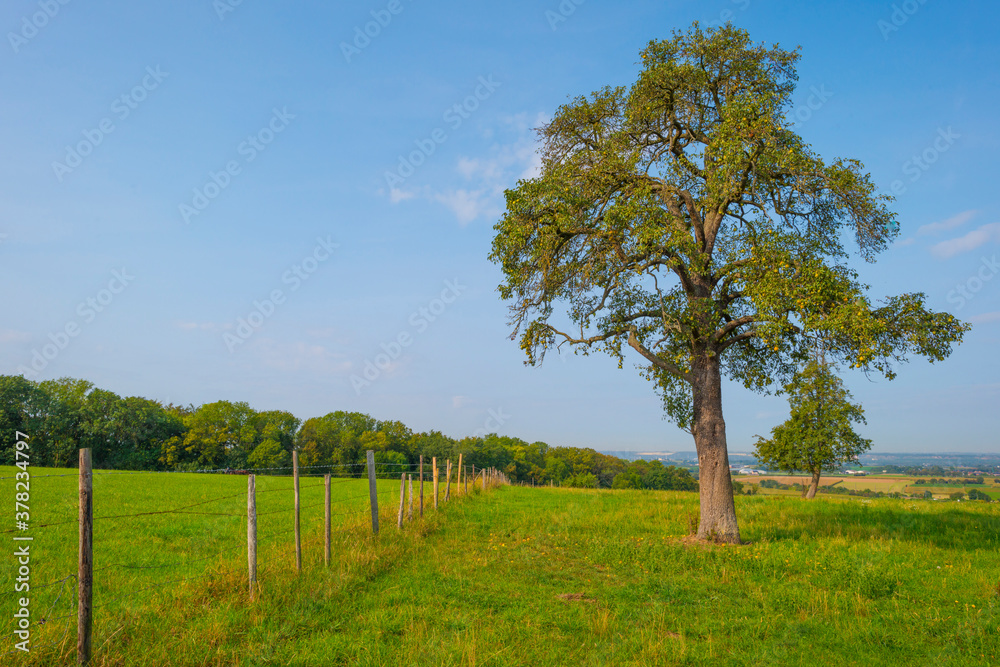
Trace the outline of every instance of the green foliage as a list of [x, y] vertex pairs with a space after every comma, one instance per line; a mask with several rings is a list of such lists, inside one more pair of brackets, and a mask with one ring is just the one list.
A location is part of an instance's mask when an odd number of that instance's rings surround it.
[[[497, 225], [490, 258], [504, 271], [499, 295], [509, 302], [512, 321], [529, 364], [540, 363], [550, 348], [567, 341], [584, 354], [605, 351], [623, 365], [625, 346], [633, 347], [648, 363], [643, 372], [662, 393], [666, 414], [682, 428], [691, 430], [695, 396], [711, 385], [701, 371], [721, 362], [721, 372], [751, 389], [765, 391], [788, 379], [808, 356], [813, 335], [829, 341], [829, 356], [850, 366], [894, 377], [896, 365], [912, 353], [943, 360], [969, 327], [947, 314], [927, 310], [923, 293], [890, 296], [877, 306], [851, 266], [842, 239], [853, 235], [860, 256], [871, 261], [899, 231], [887, 195], [879, 194], [859, 160], [823, 160], [794, 130], [790, 117], [799, 52], [752, 43], [747, 33], [732, 26], [704, 30], [696, 23], [689, 30], [649, 44], [642, 52], [639, 78], [629, 87], [607, 87], [563, 105], [539, 132], [542, 143], [542, 173], [506, 191], [506, 211]], [[557, 305], [565, 305], [565, 319], [554, 321]]]
[[268, 439], [257, 445], [248, 457], [247, 462], [249, 466], [255, 469], [279, 469], [291, 466], [291, 457], [288, 451], [276, 440]]
[[573, 488], [598, 488], [599, 484], [598, 478], [592, 473], [586, 472], [575, 475], [565, 480], [565, 486]]
[[139, 470], [157, 468], [162, 447], [185, 431], [181, 419], [156, 402], [137, 397], [120, 397], [112, 392], [96, 388], [90, 382], [69, 378], [33, 383], [19, 376], [0, 376], [0, 433], [5, 439], [0, 451], [0, 460], [12, 462], [8, 443], [13, 443], [13, 430], [19, 430], [29, 435], [32, 465], [61, 466], [75, 463], [78, 448], [89, 447], [92, 451], [95, 467]]
[[987, 502], [992, 502], [991, 496], [981, 490], [973, 488], [968, 491], [968, 496], [969, 500], [979, 500]]
[[846, 462], [853, 461], [871, 447], [871, 441], [860, 437], [854, 432], [853, 424], [865, 422], [863, 408], [850, 402], [851, 395], [829, 365], [815, 357], [785, 386], [791, 410], [789, 419], [773, 429], [771, 438], [766, 440], [758, 436], [754, 453], [759, 463], [765, 467], [791, 471], [800, 470], [815, 474], [825, 470], [831, 470]]
[[462, 454], [464, 465], [501, 470], [513, 481], [593, 488], [612, 488], [623, 472], [618, 488], [628, 479], [631, 488], [693, 490], [698, 486], [688, 471], [656, 462], [638, 461], [630, 462], [585, 448], [555, 447], [496, 434], [455, 439], [436, 431], [416, 433], [399, 421], [379, 421], [363, 413], [338, 411], [302, 422], [292, 414], [281, 411], [255, 411], [248, 404], [218, 401], [197, 407], [166, 406], [140, 397], [122, 398], [85, 381], [68, 378], [36, 384], [18, 376], [0, 376], [0, 433], [6, 437], [0, 455], [12, 462], [15, 431], [29, 434], [33, 465], [72, 464], [80, 447], [92, 447], [95, 468], [191, 471], [206, 469], [270, 469], [290, 467], [292, 450], [297, 447], [301, 466], [331, 466], [361, 476], [366, 450], [374, 450], [377, 464], [415, 464], [422, 454], [428, 467], [432, 457], [456, 463]]
[[[41, 437], [40, 425], [42, 421], [39, 417], [40, 402], [44, 399], [35, 384], [20, 376], [0, 376], [0, 464], [11, 465], [15, 462], [15, 444], [18, 439], [17, 433], [27, 434], [30, 441]], [[44, 460], [40, 458], [39, 463], [44, 464]]]

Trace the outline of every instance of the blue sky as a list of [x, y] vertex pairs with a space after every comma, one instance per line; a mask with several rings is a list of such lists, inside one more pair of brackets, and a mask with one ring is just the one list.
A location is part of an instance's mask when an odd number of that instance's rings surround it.
[[[115, 392], [186, 404], [226, 399], [309, 417], [350, 409], [459, 437], [484, 429], [556, 445], [647, 451], [692, 450], [691, 437], [663, 420], [659, 400], [630, 363], [621, 370], [606, 356], [550, 356], [541, 368], [526, 368], [496, 292], [501, 273], [487, 258], [504, 190], [536, 169], [534, 129], [571, 97], [634, 81], [643, 45], [692, 24], [731, 20], [759, 41], [803, 48], [794, 110], [798, 130], [822, 156], [861, 159], [882, 191], [895, 193], [902, 235], [877, 263], [859, 266], [874, 295], [925, 291], [931, 306], [975, 323], [964, 344], [942, 364], [913, 359], [893, 382], [847, 373], [844, 379], [866, 408], [874, 451], [1000, 451], [997, 430], [1000, 324], [1000, 220], [996, 192], [1000, 96], [996, 4], [984, 2], [810, 3], [751, 0], [708, 2], [517, 2], [479, 4], [402, 0], [355, 3], [182, 0], [157, 3], [10, 0], [0, 10], [0, 137], [4, 158], [0, 163], [0, 374], [27, 369], [32, 379], [79, 376]], [[742, 452], [788, 414], [784, 398], [757, 396], [728, 383], [725, 400], [730, 451]]]

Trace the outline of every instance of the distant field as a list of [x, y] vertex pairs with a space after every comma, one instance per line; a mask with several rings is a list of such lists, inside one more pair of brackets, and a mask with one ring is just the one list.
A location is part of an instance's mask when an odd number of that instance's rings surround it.
[[[105, 520], [94, 535], [97, 576], [94, 665], [138, 667], [169, 665], [801, 665], [987, 665], [1000, 663], [1000, 504], [954, 503], [827, 496], [809, 502], [786, 496], [739, 497], [736, 503], [745, 546], [707, 546], [686, 537], [699, 509], [697, 493], [507, 487], [453, 502], [398, 532], [394, 520], [393, 481], [385, 482], [388, 505], [381, 535], [374, 540], [362, 523], [335, 534], [332, 567], [323, 567], [317, 509], [306, 510], [305, 568], [298, 576], [292, 566], [287, 515], [276, 514], [260, 527], [264, 551], [259, 599], [248, 603], [241, 522], [229, 516], [196, 515], [178, 519]], [[232, 493], [214, 512], [242, 512], [245, 477], [166, 476], [105, 478], [97, 489], [97, 516], [177, 506]], [[39, 531], [33, 582], [59, 578], [72, 571], [76, 527], [71, 523]], [[75, 476], [33, 483], [32, 494], [41, 522], [72, 517]], [[38, 638], [61, 640], [61, 644], [2, 664], [45, 666], [74, 664], [74, 630], [53, 619]], [[39, 595], [35, 609], [53, 608], [52, 619], [72, 611], [72, 585], [59, 597], [53, 590]], [[116, 566], [176, 561], [177, 557], [206, 558], [157, 575]], [[268, 493], [287, 504], [288, 478], [261, 481]], [[144, 585], [201, 573], [209, 576], [146, 592]], [[12, 590], [11, 560], [5, 555], [0, 592]], [[4, 633], [8, 638], [11, 598], [2, 595]], [[0, 495], [13, 493], [11, 481], [1, 481]], [[355, 495], [354, 482], [348, 482], [343, 497]]]
[[[836, 484], [843, 488], [859, 490], [869, 489], [876, 492], [881, 491], [885, 493], [898, 492], [909, 494], [920, 494], [929, 489], [935, 497], [947, 497], [956, 491], [967, 491], [973, 487], [984, 491], [996, 498], [995, 492], [1000, 494], [1000, 487], [992, 482], [994, 478], [989, 477], [983, 485], [957, 485], [935, 486], [914, 484], [917, 479], [929, 479], [928, 477], [876, 475], [866, 476], [822, 476], [820, 482], [821, 486]], [[744, 484], [759, 484], [760, 480], [771, 479], [786, 484], [808, 484], [810, 479], [804, 476], [788, 475], [738, 475], [733, 478]], [[761, 488], [760, 493], [776, 493], [781, 490]]]

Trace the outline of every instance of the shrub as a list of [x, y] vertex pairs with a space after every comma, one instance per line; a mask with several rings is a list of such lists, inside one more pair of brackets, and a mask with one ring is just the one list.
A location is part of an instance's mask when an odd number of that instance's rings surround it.
[[987, 502], [991, 502], [992, 498], [988, 494], [978, 489], [971, 489], [968, 493], [969, 500], [979, 500]]

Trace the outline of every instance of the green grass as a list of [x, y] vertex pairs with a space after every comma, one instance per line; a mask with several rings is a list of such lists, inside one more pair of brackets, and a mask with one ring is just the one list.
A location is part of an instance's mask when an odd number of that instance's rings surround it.
[[[673, 664], [986, 665], [1000, 663], [1000, 507], [991, 504], [825, 498], [808, 501], [782, 496], [737, 498], [744, 546], [709, 546], [686, 537], [697, 510], [696, 493], [580, 490], [506, 487], [487, 494], [458, 499], [398, 532], [387, 508], [381, 536], [374, 540], [361, 522], [336, 534], [332, 567], [323, 567], [319, 529], [321, 507], [307, 511], [304, 572], [295, 576], [288, 537], [275, 537], [261, 572], [260, 596], [252, 605], [247, 599], [242, 524], [229, 518], [193, 515], [170, 521], [129, 522], [95, 537], [95, 563], [210, 555], [235, 547], [236, 553], [189, 566], [185, 573], [212, 572], [211, 577], [134, 595], [95, 611], [95, 665], [669, 665]], [[108, 477], [105, 497], [117, 492], [122, 509], [95, 502], [96, 515], [186, 504], [245, 489], [245, 478], [169, 475], [141, 488]], [[61, 577], [75, 560], [75, 524], [37, 531], [33, 581]], [[32, 484], [33, 505], [73, 514], [74, 477], [60, 490]], [[74, 630], [61, 646], [9, 663], [39, 665], [73, 664]], [[128, 573], [111, 568], [99, 593], [109, 597], [137, 586]], [[261, 528], [261, 541], [291, 525], [284, 520]], [[11, 589], [9, 568], [4, 568], [0, 592]], [[246, 502], [237, 496], [225, 507], [241, 512]], [[260, 483], [290, 486], [288, 478]]]

